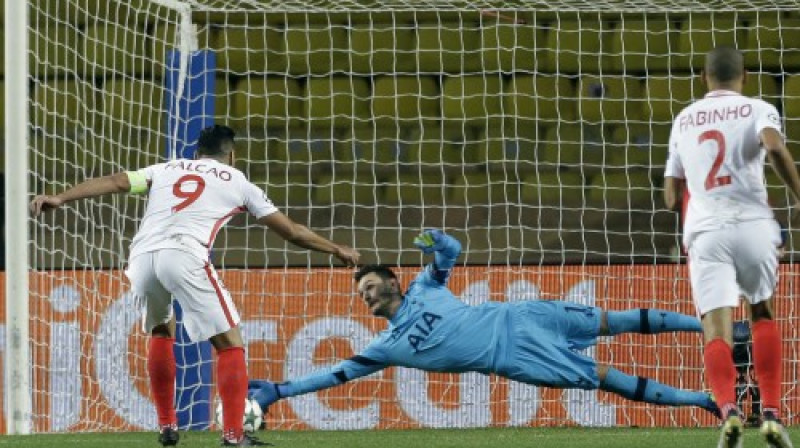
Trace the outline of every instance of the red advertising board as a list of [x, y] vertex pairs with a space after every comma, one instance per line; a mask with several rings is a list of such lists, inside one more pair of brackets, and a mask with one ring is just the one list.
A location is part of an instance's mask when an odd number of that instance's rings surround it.
[[[154, 408], [149, 400], [145, 359], [146, 338], [140, 327], [141, 312], [121, 271], [83, 271], [31, 272], [31, 331], [34, 431], [117, 430], [151, 429], [155, 421]], [[711, 425], [714, 420], [700, 410], [661, 408], [625, 401], [601, 392], [551, 390], [518, 384], [493, 376], [432, 374], [392, 367], [376, 375], [329, 390], [283, 401], [271, 409], [266, 424], [272, 428], [313, 428], [340, 429], [538, 425], [601, 425], [676, 426]], [[353, 355], [386, 325], [384, 320], [371, 317], [355, 293], [350, 270], [341, 269], [222, 270], [219, 274], [232, 293], [239, 309], [246, 338], [250, 377], [282, 381]], [[568, 300], [615, 309], [654, 307], [694, 314], [684, 266], [624, 266], [459, 267], [449, 284], [454, 293], [472, 305], [488, 300]], [[592, 355], [625, 371], [688, 389], [704, 389], [700, 336], [696, 334], [666, 334], [654, 336], [623, 335], [613, 339], [602, 338]], [[784, 403], [790, 424], [798, 423], [794, 414], [800, 407], [800, 393], [796, 388], [800, 313], [794, 302], [800, 268], [784, 264], [777, 296], [780, 325], [785, 337], [786, 361]], [[419, 268], [399, 268], [400, 279], [407, 284]], [[6, 426], [0, 415], [0, 431]]]

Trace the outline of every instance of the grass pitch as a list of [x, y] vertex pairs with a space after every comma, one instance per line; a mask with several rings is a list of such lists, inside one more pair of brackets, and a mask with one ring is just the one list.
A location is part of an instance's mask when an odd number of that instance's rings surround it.
[[[378, 447], [419, 448], [474, 448], [497, 447], [507, 448], [524, 447], [547, 448], [583, 447], [600, 448], [604, 447], [625, 448], [663, 448], [716, 447], [718, 431], [710, 428], [662, 429], [624, 428], [601, 429], [587, 428], [491, 428], [487, 429], [430, 429], [363, 431], [260, 431], [258, 436], [261, 440], [273, 443], [275, 447], [330, 448], [374, 448]], [[0, 447], [39, 448], [62, 448], [159, 447], [155, 433], [128, 432], [124, 433], [97, 433], [18, 436], [0, 436]], [[219, 446], [219, 432], [182, 432], [179, 447], [205, 448]], [[756, 429], [747, 429], [745, 433], [744, 446], [764, 446]], [[800, 442], [800, 428], [790, 428], [793, 442]]]

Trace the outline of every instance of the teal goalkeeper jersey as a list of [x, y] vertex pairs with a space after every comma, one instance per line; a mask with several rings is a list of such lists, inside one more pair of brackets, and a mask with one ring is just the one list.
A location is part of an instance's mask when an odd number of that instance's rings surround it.
[[[510, 353], [507, 349], [510, 331], [509, 318], [514, 306], [506, 303], [490, 302], [474, 307], [461, 302], [446, 286], [450, 271], [436, 269], [437, 262], [426, 266], [409, 286], [402, 305], [390, 321], [389, 327], [378, 335], [361, 353], [332, 366], [282, 384], [285, 396], [294, 396], [334, 386], [375, 372], [390, 366], [401, 366], [430, 371], [459, 373], [469, 371], [488, 373], [502, 371], [501, 365], [508, 360], [500, 359]], [[455, 259], [457, 252], [447, 258]]]
[[410, 285], [405, 295], [403, 304], [392, 318], [389, 327], [383, 331], [360, 355], [379, 364], [417, 368], [432, 371], [456, 373], [470, 371], [485, 373], [494, 372], [504, 360], [498, 358], [504, 353], [508, 338], [510, 305], [497, 302], [490, 302], [477, 306], [468, 306], [453, 295], [446, 285], [446, 279], [438, 280], [433, 267], [429, 264]]
[[460, 251], [460, 243], [446, 235], [447, 241], [443, 249], [436, 252], [435, 262], [426, 266], [409, 286], [402, 305], [390, 320], [389, 327], [381, 333], [359, 354], [329, 367], [279, 385], [281, 397], [294, 396], [334, 386], [375, 372], [390, 366], [401, 366], [428, 371], [458, 373], [472, 371], [488, 374], [495, 373], [514, 380], [531, 384], [590, 389], [598, 386], [595, 361], [575, 351], [595, 344], [600, 324], [600, 309], [556, 301], [532, 301], [513, 303], [488, 302], [477, 306], [470, 306], [457, 299], [446, 285], [452, 266]]

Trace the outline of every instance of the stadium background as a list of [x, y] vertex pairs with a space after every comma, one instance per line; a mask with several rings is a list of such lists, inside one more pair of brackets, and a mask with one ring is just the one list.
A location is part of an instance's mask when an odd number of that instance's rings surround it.
[[[618, 279], [615, 293], [604, 287], [595, 299], [611, 308], [654, 305], [690, 312], [684, 270], [670, 263], [678, 261], [678, 219], [661, 208], [660, 189], [669, 125], [674, 114], [703, 92], [697, 76], [704, 53], [718, 43], [742, 47], [752, 77], [745, 92], [776, 104], [787, 120], [787, 135], [794, 154], [800, 137], [795, 121], [800, 113], [800, 15], [778, 11], [637, 12], [524, 10], [506, 11], [501, 19], [473, 9], [425, 11], [195, 13], [200, 46], [216, 53], [214, 120], [240, 130], [240, 166], [290, 217], [363, 252], [365, 260], [416, 266], [422, 259], [408, 242], [423, 227], [444, 227], [465, 242], [464, 264], [473, 266], [459, 281], [460, 287], [496, 276], [532, 276], [546, 299], [561, 297], [580, 279]], [[175, 18], [146, 2], [52, 1], [30, 1], [30, 183], [33, 193], [57, 191], [84, 178], [157, 162], [166, 154], [164, 117], [166, 52], [176, 33]], [[126, 198], [79, 204], [33, 225], [31, 295], [33, 325], [36, 431], [141, 427], [119, 416], [125, 400], [91, 396], [99, 381], [93, 366], [100, 354], [91, 351], [101, 314], [126, 291], [120, 271], [143, 201]], [[327, 314], [356, 315], [372, 332], [380, 328], [353, 299], [327, 258], [299, 251], [237, 218], [220, 236], [213, 257], [244, 311], [245, 320], [286, 319], [294, 313], [286, 300], [297, 299], [299, 317], [305, 324]], [[661, 346], [678, 345], [677, 352], [660, 357], [645, 338], [601, 345], [600, 355], [668, 382], [689, 387], [702, 386], [698, 344], [690, 338], [659, 339]], [[50, 366], [55, 322], [80, 322], [81, 376], [79, 422], [54, 429]], [[647, 409], [628, 404], [617, 424], [710, 424], [693, 412]], [[283, 377], [287, 334], [280, 334], [274, 347], [251, 347], [253, 376]], [[130, 335], [128, 358], [137, 389], [146, 394], [141, 338]], [[460, 400], [458, 382], [438, 377], [430, 389], [445, 409]], [[790, 303], [784, 323], [789, 359], [797, 360], [796, 310]], [[334, 337], [313, 360], [324, 363], [349, 354], [351, 347]], [[552, 393], [544, 424], [574, 424]], [[262, 278], [273, 273], [308, 277], [301, 292]], [[64, 284], [75, 287], [82, 307], [53, 308]], [[367, 383], [333, 395], [333, 402], [372, 394]], [[771, 199], [785, 224], [787, 196], [782, 188], [771, 188]], [[286, 407], [269, 424], [286, 427], [304, 427]], [[796, 297], [794, 265], [785, 267], [782, 295]], [[394, 410], [387, 427], [415, 426]], [[795, 385], [787, 385], [787, 406], [797, 410]], [[797, 376], [794, 360], [787, 367], [787, 381]], [[796, 241], [790, 237], [787, 261], [792, 262]], [[504, 300], [499, 283], [488, 296]], [[780, 185], [770, 173], [769, 185]]]

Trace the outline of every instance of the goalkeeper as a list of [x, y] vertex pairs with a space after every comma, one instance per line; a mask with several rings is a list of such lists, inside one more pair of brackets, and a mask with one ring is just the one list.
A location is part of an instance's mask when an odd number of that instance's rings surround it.
[[277, 400], [329, 388], [392, 366], [402, 366], [428, 371], [457, 373], [473, 371], [488, 374], [493, 373], [522, 383], [558, 388], [600, 389], [618, 394], [630, 400], [670, 406], [698, 406], [718, 416], [718, 408], [709, 395], [702, 392], [681, 390], [646, 378], [629, 375], [607, 365], [601, 364], [578, 351], [596, 344], [597, 337], [631, 332], [647, 334], [675, 331], [702, 332], [698, 318], [673, 312], [651, 309], [637, 309], [625, 311], [605, 311], [600, 308], [559, 301], [490, 302], [477, 306], [469, 306], [457, 299], [447, 287], [447, 281], [462, 247], [458, 240], [437, 230], [429, 230], [417, 237], [413, 243], [426, 254], [435, 253], [435, 260], [420, 272], [404, 294], [393, 271], [384, 265], [364, 265], [355, 275], [359, 295], [366, 303], [371, 313], [389, 319], [389, 328], [378, 335], [363, 352], [336, 365], [280, 384], [256, 380], [250, 381], [250, 393], [265, 410]]

